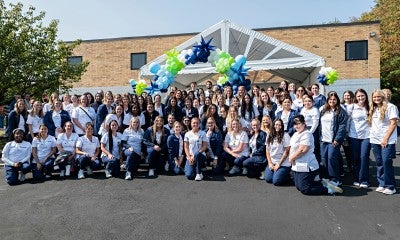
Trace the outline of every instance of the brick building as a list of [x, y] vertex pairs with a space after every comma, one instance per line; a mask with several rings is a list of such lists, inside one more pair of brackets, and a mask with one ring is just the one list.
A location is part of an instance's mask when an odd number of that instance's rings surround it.
[[[343, 90], [348, 89], [354, 90], [357, 88], [362, 87], [369, 91], [379, 87], [380, 69], [380, 47], [379, 43], [380, 29], [379, 21], [369, 22], [300, 26], [253, 29], [258, 32], [322, 57], [325, 61], [327, 66], [333, 67], [338, 71], [339, 79], [333, 86], [329, 86], [328, 90], [334, 87], [339, 93]], [[73, 57], [69, 60], [74, 61], [89, 60], [90, 64], [81, 81], [75, 85], [75, 91], [80, 92], [88, 90], [105, 89], [117, 89], [122, 92], [130, 91], [130, 87], [128, 83], [130, 79], [138, 79], [138, 67], [143, 65], [155, 59], [169, 50], [179, 45], [198, 34], [199, 33], [184, 33], [179, 34], [117, 38], [110, 39], [84, 40], [80, 46], [75, 49]], [[281, 80], [281, 78], [264, 73], [256, 76], [255, 82], [260, 85], [272, 85]]]

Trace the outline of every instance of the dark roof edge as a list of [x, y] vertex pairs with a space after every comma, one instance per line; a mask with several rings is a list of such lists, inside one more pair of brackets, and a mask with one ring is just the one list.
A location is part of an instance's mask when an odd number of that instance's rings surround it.
[[[347, 23], [343, 23], [323, 24], [311, 25], [289, 26], [282, 27], [260, 28], [251, 29], [257, 31], [274, 30], [295, 29], [304, 28], [308, 28], [329, 27], [352, 26], [353, 25], [362, 25], [380, 23], [380, 22], [381, 21], [377, 20], [375, 21], [355, 22]], [[121, 40], [137, 39], [142, 38], [146, 39], [147, 38], [168, 37], [173, 37], [191, 35], [196, 35], [200, 33], [201, 32], [193, 32], [191, 33], [167, 34], [159, 35], [157, 35], [137, 36], [129, 37], [122, 37], [112, 38], [100, 39], [82, 40], [82, 43], [87, 42], [103, 42]], [[74, 41], [72, 41], [65, 41], [65, 43], [70, 43]]]

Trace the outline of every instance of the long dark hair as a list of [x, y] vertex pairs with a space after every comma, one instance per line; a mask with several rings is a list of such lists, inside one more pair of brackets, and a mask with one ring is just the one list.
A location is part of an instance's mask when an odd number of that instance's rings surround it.
[[[270, 128], [270, 132], [269, 132], [267, 140], [267, 144], [271, 144], [276, 137], [278, 143], [281, 144], [282, 144], [284, 135], [284, 125], [282, 120], [280, 119], [275, 119]], [[280, 122], [282, 127], [281, 128], [278, 133], [275, 128], [275, 123], [279, 121]]]
[[110, 120], [108, 132], [109, 149], [110, 153], [114, 152], [113, 151], [113, 138], [111, 126], [112, 123], [115, 122], [119, 128], [119, 125], [117, 121], [116, 120], [112, 120], [111, 122]]
[[321, 112], [321, 116], [323, 116], [325, 113], [326, 112], [330, 110], [329, 101], [329, 100], [332, 96], [336, 98], [337, 102], [335, 107], [334, 108], [336, 113], [338, 114], [341, 110], [340, 99], [338, 95], [335, 91], [332, 91], [327, 94], [327, 98], [326, 103], [325, 103]]

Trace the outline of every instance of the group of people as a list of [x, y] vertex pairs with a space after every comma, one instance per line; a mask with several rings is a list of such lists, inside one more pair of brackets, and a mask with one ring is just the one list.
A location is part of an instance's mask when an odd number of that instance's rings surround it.
[[54, 92], [47, 103], [31, 100], [28, 110], [26, 99], [16, 99], [12, 111], [8, 114], [7, 134], [10, 140], [3, 149], [7, 183], [13, 185], [24, 181], [26, 173], [32, 171], [34, 180], [50, 179], [55, 170], [60, 170], [60, 177], [67, 177], [76, 171], [79, 180], [102, 168], [107, 178], [121, 176], [121, 170], [125, 171], [125, 180], [131, 180], [143, 162], [148, 163], [148, 177], [162, 173], [183, 174], [190, 180], [202, 181], [206, 167], [212, 168], [212, 174], [246, 175], [260, 178], [277, 186], [294, 182], [296, 188], [304, 194], [313, 195], [341, 193], [341, 179], [344, 169], [344, 160], [340, 150], [343, 146], [348, 169], [352, 172], [355, 186], [361, 188], [370, 188], [369, 169], [371, 147], [376, 161], [378, 186], [375, 191], [390, 195], [396, 192], [393, 162], [397, 137], [398, 108], [390, 102], [390, 90], [374, 90], [369, 101], [366, 90], [346, 91], [341, 100], [336, 92], [330, 92], [325, 96], [321, 94], [318, 83], [306, 88], [283, 80], [277, 88], [262, 89], [254, 84], [249, 94], [242, 85], [235, 94], [230, 86], [222, 88], [207, 81], [205, 91], [192, 82], [189, 89], [185, 91], [172, 87], [164, 102], [161, 95], [116, 94], [99, 91], [94, 97], [89, 92], [79, 96], [63, 95], [62, 99]]

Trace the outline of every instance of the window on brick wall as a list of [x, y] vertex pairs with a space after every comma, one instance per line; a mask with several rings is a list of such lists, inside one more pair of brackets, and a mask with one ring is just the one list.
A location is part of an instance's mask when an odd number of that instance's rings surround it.
[[367, 60], [368, 58], [368, 41], [366, 40], [363, 40], [359, 41], [346, 41], [345, 44], [345, 59], [346, 61], [357, 60]]
[[72, 57], [68, 57], [67, 60], [70, 65], [74, 65], [82, 63], [82, 56], [70, 56]]
[[131, 70], [136, 70], [138, 69], [147, 63], [147, 53], [131, 53]]

